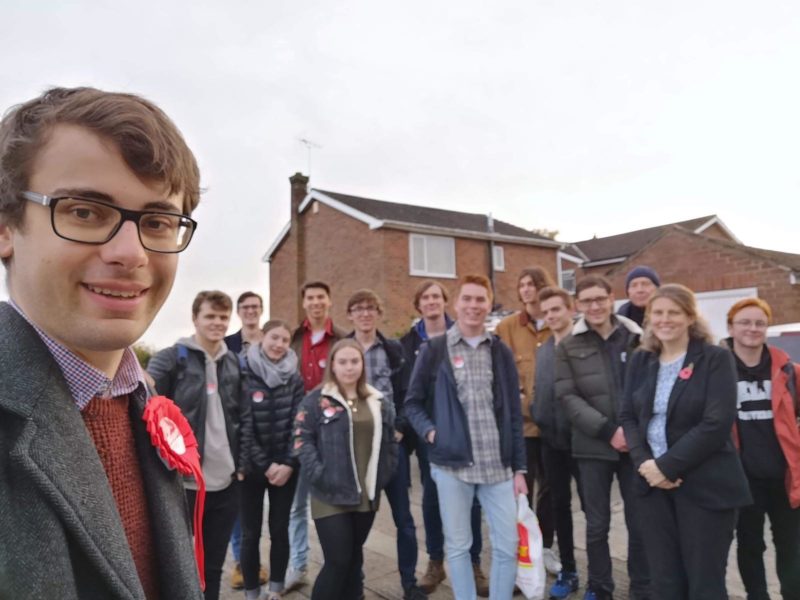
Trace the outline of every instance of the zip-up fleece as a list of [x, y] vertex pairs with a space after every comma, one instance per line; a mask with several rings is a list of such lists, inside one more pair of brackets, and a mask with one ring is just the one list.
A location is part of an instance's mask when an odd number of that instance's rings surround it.
[[[619, 460], [619, 454], [609, 443], [619, 425], [618, 413], [623, 391], [622, 386], [618, 388], [613, 375], [611, 358], [600, 335], [590, 328], [583, 317], [574, 326], [572, 334], [563, 339], [556, 348], [556, 395], [571, 422], [572, 440], [572, 453], [574, 457], [615, 461]], [[612, 315], [612, 319], [622, 326], [627, 337], [625, 345], [625, 355], [617, 358], [625, 363], [638, 345], [642, 330], [635, 322], [620, 315]]]
[[[800, 389], [800, 365], [790, 363], [789, 355], [777, 347], [767, 346], [771, 356], [771, 379], [772, 383], [771, 402], [775, 432], [787, 463], [785, 481], [787, 493], [791, 507], [797, 509], [800, 505], [800, 416], [790, 389], [790, 377], [794, 377], [794, 390], [796, 394]], [[738, 426], [734, 422], [733, 433], [735, 445], [739, 448]]]
[[[355, 460], [351, 408], [341, 396], [336, 385], [329, 383], [309, 393], [302, 402], [295, 418], [294, 435], [294, 450], [310, 483], [311, 494], [322, 502], [337, 506], [357, 506], [361, 501], [361, 492]], [[397, 462], [397, 444], [394, 439], [393, 406], [374, 388], [367, 386], [370, 393], [366, 401], [374, 421], [372, 448], [365, 479], [367, 495], [375, 510], [380, 492], [392, 477]]]
[[[406, 396], [406, 415], [420, 438], [420, 443], [427, 443], [427, 434], [432, 430], [436, 430], [434, 443], [427, 446], [430, 463], [455, 468], [470, 466], [474, 461], [466, 413], [458, 396], [457, 386], [446, 344], [448, 337], [443, 335], [432, 339], [421, 347], [411, 378]], [[514, 472], [525, 472], [527, 467], [520, 406], [518, 377], [513, 355], [508, 347], [496, 336], [492, 336], [491, 343], [493, 378], [493, 408], [500, 437], [501, 458], [504, 466], [511, 467]]]

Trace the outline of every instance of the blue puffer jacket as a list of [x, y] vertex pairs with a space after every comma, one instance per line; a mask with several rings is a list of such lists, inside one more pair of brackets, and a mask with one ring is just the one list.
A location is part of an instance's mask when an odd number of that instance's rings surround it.
[[[457, 386], [447, 350], [447, 336], [442, 334], [422, 346], [416, 361], [406, 396], [406, 415], [422, 441], [431, 430], [436, 430], [435, 443], [427, 445], [430, 462], [438, 465], [456, 468], [470, 466], [473, 462], [472, 446], [466, 414], [458, 397]], [[519, 382], [513, 355], [508, 347], [497, 336], [492, 336], [491, 347], [493, 372], [494, 410], [500, 438], [502, 462], [516, 472], [526, 470], [526, 458], [519, 398]]]

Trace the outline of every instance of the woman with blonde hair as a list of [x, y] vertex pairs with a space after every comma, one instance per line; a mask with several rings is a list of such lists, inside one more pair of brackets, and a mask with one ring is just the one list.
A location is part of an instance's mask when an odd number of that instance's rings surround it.
[[393, 474], [397, 453], [393, 424], [394, 412], [392, 405], [374, 388], [366, 383], [363, 352], [357, 340], [348, 338], [338, 341], [332, 348], [325, 370], [322, 386], [308, 394], [301, 403], [295, 421], [295, 436], [294, 447], [310, 484], [311, 494], [311, 510], [325, 560], [313, 588], [311, 600], [357, 600], [362, 592], [363, 545], [371, 528], [377, 510], [381, 491]]
[[725, 580], [727, 559], [736, 521], [736, 509], [751, 502], [747, 481], [731, 438], [731, 431], [736, 415], [736, 377], [733, 357], [729, 351], [712, 344], [708, 327], [698, 312], [694, 295], [687, 287], [668, 283], [658, 289], [648, 303], [645, 316], [645, 333], [640, 350], [633, 355], [629, 366], [620, 417], [631, 456], [640, 475], [637, 490], [641, 495], [642, 533], [650, 567], [652, 596], [661, 599], [727, 599]]

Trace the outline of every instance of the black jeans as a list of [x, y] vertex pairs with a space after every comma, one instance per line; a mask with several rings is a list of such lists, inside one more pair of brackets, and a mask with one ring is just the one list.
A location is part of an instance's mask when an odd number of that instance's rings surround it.
[[362, 590], [361, 574], [363, 563], [363, 547], [373, 523], [376, 512], [351, 512], [334, 515], [315, 520], [316, 528], [325, 561], [313, 587], [311, 600], [358, 600]]
[[776, 569], [781, 588], [781, 594], [784, 599], [800, 599], [800, 508], [792, 509], [789, 503], [784, 479], [758, 479], [748, 478], [754, 504], [741, 509], [737, 526], [737, 556], [739, 569], [747, 594], [748, 600], [769, 600], [763, 557], [766, 546], [764, 540], [764, 529], [765, 515], [769, 516], [776, 556]]
[[652, 578], [652, 598], [656, 600], [672, 600], [677, 599], [698, 600], [727, 598], [726, 585], [726, 568], [736, 517], [736, 509], [713, 510], [702, 508], [676, 490], [651, 489], [646, 495], [639, 497], [637, 507], [646, 526], [643, 537], [650, 562]]
[[[205, 600], [218, 600], [220, 588], [220, 579], [228, 545], [239, 508], [239, 489], [238, 482], [234, 481], [224, 490], [206, 493], [205, 498], [203, 521], [203, 540], [205, 577], [206, 587], [204, 593]], [[193, 514], [196, 498], [196, 491], [187, 489], [186, 494], [189, 507], [189, 515]]]
[[528, 503], [534, 510], [538, 519], [543, 539], [543, 548], [552, 548], [554, 534], [554, 523], [551, 496], [551, 488], [546, 473], [542, 452], [542, 439], [537, 437], [525, 437], [527, 472], [525, 476], [528, 492]]
[[[574, 549], [573, 523], [571, 505], [571, 482], [573, 477], [578, 481], [578, 470], [577, 463], [571, 455], [571, 450], [559, 450], [551, 446], [544, 440], [541, 447], [545, 471], [550, 487], [550, 495], [554, 525], [557, 537], [561, 563], [564, 571], [577, 572]], [[580, 484], [578, 486], [579, 495], [583, 506]]]
[[621, 453], [619, 461], [612, 461], [588, 459], [577, 459], [581, 488], [585, 501], [584, 508], [586, 519], [586, 540], [588, 564], [588, 585], [600, 597], [610, 597], [614, 590], [614, 585], [608, 538], [611, 517], [610, 502], [611, 487], [616, 474], [624, 502], [625, 519], [628, 532], [628, 571], [630, 582], [630, 595], [632, 599], [649, 597], [650, 582], [648, 563], [642, 538], [636, 503], [640, 498], [636, 496], [633, 490], [634, 477], [639, 477], [627, 453]]
[[268, 492], [269, 502], [268, 522], [270, 539], [270, 582], [283, 583], [289, 559], [289, 537], [288, 532], [289, 518], [298, 476], [296, 470], [283, 486], [275, 486], [269, 483], [265, 475], [259, 472], [248, 476], [241, 482], [241, 492], [240, 496], [242, 533], [241, 558], [241, 567], [246, 589], [253, 590], [259, 588], [260, 552], [259, 545], [263, 521], [264, 493]]

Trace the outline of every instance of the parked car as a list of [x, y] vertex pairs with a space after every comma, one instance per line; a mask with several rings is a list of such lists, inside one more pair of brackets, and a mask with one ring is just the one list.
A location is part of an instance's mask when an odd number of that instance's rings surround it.
[[795, 363], [800, 363], [800, 322], [796, 323], [792, 323], [772, 326], [767, 329], [767, 344], [780, 348], [787, 352]]

